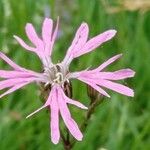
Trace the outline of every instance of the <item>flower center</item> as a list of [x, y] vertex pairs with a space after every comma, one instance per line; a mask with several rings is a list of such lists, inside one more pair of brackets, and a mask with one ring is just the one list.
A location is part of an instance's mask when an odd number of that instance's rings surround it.
[[60, 72], [56, 73], [55, 76], [56, 78], [52, 81], [55, 83], [59, 83], [59, 84], [63, 82], [63, 74]]
[[45, 85], [58, 83], [59, 84], [63, 84], [64, 82], [64, 77], [66, 74], [63, 67], [57, 64], [52, 67], [50, 68], [45, 68], [44, 71], [47, 81]]

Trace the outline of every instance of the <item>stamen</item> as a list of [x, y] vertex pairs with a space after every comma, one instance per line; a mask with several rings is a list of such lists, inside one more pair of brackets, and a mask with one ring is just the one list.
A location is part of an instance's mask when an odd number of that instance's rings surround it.
[[59, 72], [58, 73], [57, 72], [55, 76], [57, 77], [53, 80], [55, 83], [61, 83], [63, 80], [63, 74]]
[[48, 68], [46, 67], [44, 70], [45, 75], [48, 81], [47, 82], [45, 85], [46, 86], [49, 84], [54, 84], [52, 83], [56, 84], [54, 83], [62, 84], [64, 81], [64, 75], [63, 68], [59, 65], [57, 64], [53, 66], [54, 67]]

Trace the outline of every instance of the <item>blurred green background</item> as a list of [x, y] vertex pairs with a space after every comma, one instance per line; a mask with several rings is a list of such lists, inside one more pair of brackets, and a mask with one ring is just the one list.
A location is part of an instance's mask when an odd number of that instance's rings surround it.
[[[150, 144], [150, 71], [150, 0], [77, 0], [37, 0], [0, 0], [0, 49], [20, 65], [36, 71], [41, 71], [41, 64], [37, 56], [26, 51], [12, 38], [14, 34], [18, 35], [27, 40], [24, 30], [26, 22], [32, 22], [39, 33], [41, 32], [41, 25], [45, 16], [52, 17], [55, 21], [58, 15], [60, 18], [59, 35], [54, 48], [53, 58], [54, 62], [63, 58], [67, 49], [73, 38], [76, 30], [83, 21], [88, 22], [90, 29], [90, 37], [111, 28], [115, 28], [118, 32], [115, 38], [101, 46], [91, 53], [83, 56], [78, 59], [74, 60], [70, 67], [72, 71], [80, 70], [91, 66], [95, 67], [110, 57], [119, 53], [123, 53], [123, 58], [109, 67], [110, 71], [129, 67], [136, 71], [136, 77], [122, 82], [135, 89], [135, 98], [129, 98], [110, 91], [111, 96], [111, 100], [106, 98], [102, 105], [98, 106], [88, 125], [82, 142], [77, 142], [73, 149], [76, 150], [104, 150], [150, 150]], [[50, 140], [49, 119], [49, 113], [44, 110], [35, 116], [27, 120], [25, 119], [26, 115], [42, 105], [39, 95], [38, 87], [34, 84], [17, 91], [12, 94], [1, 99], [0, 104], [0, 150], [52, 150], [54, 149], [59, 150], [63, 149], [61, 141], [59, 145], [53, 145]], [[86, 86], [78, 81], [73, 81], [73, 98], [82, 100], [80, 101], [86, 105], [90, 104], [86, 91]], [[86, 112], [74, 107], [70, 107], [74, 119], [80, 124]], [[0, 65], [0, 69], [9, 69], [8, 65], [1, 60]]]

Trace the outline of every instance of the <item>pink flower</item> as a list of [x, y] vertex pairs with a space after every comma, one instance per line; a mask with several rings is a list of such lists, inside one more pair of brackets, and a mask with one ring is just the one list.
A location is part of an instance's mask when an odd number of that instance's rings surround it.
[[92, 38], [93, 39], [88, 39], [88, 33], [89, 31], [87, 23], [82, 23], [77, 31], [72, 43], [68, 50], [66, 55], [64, 59], [61, 63], [53, 64], [51, 60], [51, 56], [54, 43], [58, 30], [58, 21], [53, 33], [53, 22], [50, 18], [46, 18], [43, 23], [42, 30], [42, 37], [40, 38], [37, 34], [32, 24], [28, 23], [25, 28], [29, 40], [33, 43], [33, 47], [28, 45], [20, 38], [18, 36], [14, 36], [15, 38], [20, 44], [24, 48], [37, 54], [43, 63], [44, 73], [38, 73], [24, 68], [19, 66], [9, 59], [7, 56], [0, 52], [0, 57], [12, 67], [12, 70], [9, 71], [5, 70], [0, 70], [0, 77], [5, 80], [0, 81], [0, 90], [7, 88], [9, 88], [6, 92], [1, 95], [0, 94], [0, 98], [15, 91], [16, 90], [32, 82], [37, 82], [44, 83], [46, 87], [46, 85], [51, 85], [51, 92], [50, 92], [47, 100], [43, 106], [27, 116], [27, 118], [31, 116], [39, 111], [44, 108], [49, 107], [51, 111], [51, 124], [50, 122], [51, 130], [51, 139], [54, 144], [58, 143], [60, 138], [59, 123], [59, 114], [60, 114], [65, 124], [71, 133], [77, 140], [82, 141], [83, 136], [76, 122], [72, 118], [68, 108], [68, 104], [71, 104], [83, 109], [87, 109], [88, 108], [79, 102], [79, 101], [71, 99], [65, 95], [64, 90], [64, 83], [68, 82], [72, 79], [75, 78], [89, 85], [103, 95], [110, 97], [102, 87], [115, 91], [124, 95], [133, 97], [134, 95], [133, 90], [119, 83], [116, 83], [113, 81], [129, 78], [134, 76], [134, 71], [130, 69], [124, 69], [113, 72], [107, 72], [103, 71], [106, 67], [121, 57], [121, 54], [113, 57], [108, 60], [95, 69], [91, 70], [88, 69], [83, 71], [70, 73], [69, 70], [69, 66], [72, 60], [93, 50], [102, 44], [110, 39], [115, 36], [116, 32], [115, 30], [109, 30]]

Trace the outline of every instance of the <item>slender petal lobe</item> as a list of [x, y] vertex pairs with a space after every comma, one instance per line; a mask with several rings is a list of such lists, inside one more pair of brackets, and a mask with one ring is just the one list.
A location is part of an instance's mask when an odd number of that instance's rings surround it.
[[26, 32], [26, 33], [31, 42], [38, 48], [40, 48], [37, 50], [44, 50], [43, 43], [43, 42], [38, 36], [32, 24], [28, 23], [27, 24], [25, 28]]
[[50, 123], [51, 129], [51, 138], [53, 143], [56, 144], [58, 143], [60, 138], [59, 123], [59, 109], [57, 101], [57, 97], [58, 97], [56, 92], [55, 90], [55, 94], [54, 92], [51, 98], [51, 103], [50, 107], [51, 111], [51, 125]]
[[101, 86], [105, 87], [112, 90], [124, 95], [133, 97], [134, 95], [134, 94], [133, 90], [129, 88], [126, 86], [122, 85], [118, 83], [115, 83], [111, 81], [105, 80], [101, 80], [97, 81], [98, 83], [97, 84]]
[[44, 40], [45, 44], [49, 44], [51, 42], [52, 36], [53, 22], [51, 19], [47, 18], [46, 18], [43, 23], [42, 32], [43, 42]]
[[123, 69], [113, 72], [100, 72], [94, 75], [94, 74], [90, 76], [93, 77], [91, 76], [96, 77], [101, 79], [114, 80], [120, 80], [133, 77], [135, 74], [135, 72], [133, 70], [129, 69]]
[[71, 104], [83, 109], [89, 109], [81, 103], [75, 100], [71, 99], [68, 97], [63, 93], [62, 94], [67, 103]]
[[77, 32], [74, 39], [73, 40], [73, 41], [68, 51], [68, 55], [70, 53], [71, 56], [72, 54], [75, 59], [76, 55], [76, 54], [79, 50], [80, 52], [80, 50], [86, 42], [88, 37], [88, 31], [89, 33], [88, 25], [86, 23], [82, 23], [78, 30], [77, 31]]
[[23, 82], [25, 83], [20, 83], [15, 85], [11, 88], [2, 94], [0, 95], [0, 99], [1, 98], [17, 90], [30, 83], [31, 82]]
[[122, 55], [123, 54], [119, 54], [117, 55], [116, 55], [109, 59], [103, 63], [97, 68], [93, 71], [100, 71], [104, 69], [109, 65], [120, 58]]
[[90, 82], [88, 79], [84, 78], [77, 78], [80, 80], [85, 83], [89, 85], [94, 89], [103, 95], [110, 98], [110, 95], [100, 87], [98, 86], [96, 86], [98, 85], [91, 80]]
[[[52, 35], [52, 45], [53, 45], [56, 39], [58, 33], [59, 21], [59, 17], [57, 17], [57, 20], [55, 29]], [[51, 51], [50, 54], [51, 56]]]
[[0, 58], [2, 59], [7, 63], [13, 68], [16, 70], [20, 70], [18, 71], [22, 70], [20, 71], [24, 70], [24, 69], [15, 63], [7, 57], [4, 53], [0, 52]]
[[78, 125], [77, 124], [72, 118], [66, 103], [64, 98], [62, 94], [62, 92], [63, 92], [61, 88], [58, 88], [58, 103], [60, 110], [61, 115], [66, 125], [70, 132], [77, 140], [81, 141], [83, 137], [83, 136], [80, 130], [79, 129]]
[[25, 118], [28, 118], [32, 116], [40, 111], [45, 108], [51, 105], [51, 101], [53, 96], [52, 95], [54, 94], [56, 96], [55, 92], [56, 94], [56, 89], [57, 88], [53, 87], [49, 95], [47, 100], [44, 105], [30, 114]]
[[28, 45], [19, 37], [15, 35], [13, 36], [21, 46], [27, 50], [31, 51], [36, 53], [36, 48], [34, 47], [32, 47]]
[[105, 42], [109, 40], [113, 37], [115, 36], [116, 32], [115, 30], [109, 30], [101, 34], [96, 36], [88, 41], [80, 51], [77, 51], [76, 55], [74, 56], [78, 57], [86, 53], [88, 53], [96, 48]]
[[52, 35], [53, 25], [53, 21], [51, 19], [47, 18], [46, 18], [43, 23], [42, 32], [42, 36], [45, 46], [45, 51], [47, 55], [51, 55], [49, 54], [50, 52], [48, 51], [51, 51], [52, 41]]
[[29, 73], [29, 72], [15, 71], [14, 71], [0, 70], [0, 78], [16, 78], [27, 77], [31, 77], [34, 75]]

